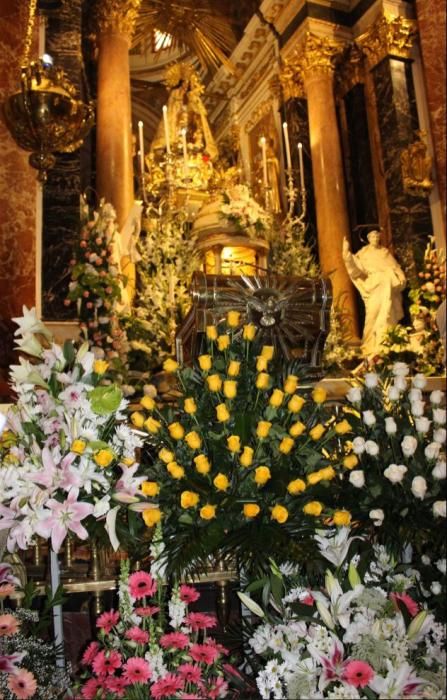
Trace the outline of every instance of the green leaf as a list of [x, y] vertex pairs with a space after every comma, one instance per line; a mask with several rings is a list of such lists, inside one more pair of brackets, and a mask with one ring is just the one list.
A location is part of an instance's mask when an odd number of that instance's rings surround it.
[[63, 353], [64, 357], [68, 364], [70, 364], [70, 365], [74, 362], [75, 358], [75, 351], [74, 346], [72, 341], [68, 340], [64, 342], [63, 347]]
[[106, 415], [115, 412], [118, 408], [122, 399], [122, 391], [114, 384], [106, 386], [100, 386], [95, 388], [89, 395], [92, 410], [99, 415]]

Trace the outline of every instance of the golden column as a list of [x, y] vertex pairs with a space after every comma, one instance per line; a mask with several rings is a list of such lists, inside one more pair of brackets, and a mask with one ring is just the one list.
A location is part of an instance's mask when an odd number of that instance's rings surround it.
[[345, 45], [326, 37], [320, 38], [308, 33], [301, 50], [296, 55], [297, 61], [295, 65], [303, 82], [307, 99], [312, 164], [318, 235], [319, 258], [323, 274], [330, 277], [333, 286], [334, 304], [346, 315], [343, 324], [347, 336], [357, 341], [359, 334], [354, 288], [346, 270], [342, 257], [342, 244], [344, 236], [350, 241], [350, 230], [345, 187], [342, 156], [338, 127], [334, 91], [335, 61]]

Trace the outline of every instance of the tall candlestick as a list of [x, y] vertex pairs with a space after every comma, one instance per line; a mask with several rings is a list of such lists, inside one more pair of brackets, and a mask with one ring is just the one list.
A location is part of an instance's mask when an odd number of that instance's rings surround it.
[[263, 135], [260, 140], [262, 153], [263, 178], [263, 182], [265, 187], [267, 188], [268, 186], [267, 160], [266, 153], [266, 139]]
[[145, 168], [144, 165], [145, 161], [144, 160], [144, 145], [143, 126], [143, 122], [139, 120], [138, 125], [139, 147], [139, 152], [140, 172], [143, 177]]
[[163, 115], [164, 124], [164, 128], [166, 147], [167, 154], [171, 154], [170, 143], [169, 125], [168, 120], [168, 108], [165, 104], [162, 109]]
[[186, 133], [187, 133], [185, 128], [184, 127], [181, 131], [182, 139], [183, 155], [184, 165], [184, 173], [185, 179], [188, 175], [188, 155], [187, 148]]
[[303, 147], [301, 142], [299, 142], [298, 145], [299, 166], [300, 176], [300, 186], [302, 191], [306, 190], [305, 189], [304, 173], [303, 158]]
[[287, 122], [283, 122], [283, 130], [285, 146], [286, 160], [286, 169], [290, 171], [291, 171], [291, 158], [290, 145], [288, 131], [288, 127]]

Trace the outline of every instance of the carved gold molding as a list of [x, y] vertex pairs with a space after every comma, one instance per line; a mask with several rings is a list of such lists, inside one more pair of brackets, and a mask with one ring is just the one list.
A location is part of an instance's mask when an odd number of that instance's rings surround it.
[[298, 65], [296, 64], [295, 59], [287, 60], [286, 58], [279, 76], [280, 82], [285, 101], [295, 98], [303, 98], [305, 94], [304, 86], [302, 76]]
[[383, 13], [378, 19], [364, 34], [357, 38], [355, 43], [363, 50], [368, 60], [370, 67], [374, 66], [382, 60], [388, 55], [400, 58], [410, 58], [411, 51], [417, 31], [417, 22], [414, 20], [409, 20], [400, 16], [391, 16]]
[[272, 103], [270, 97], [259, 104], [254, 111], [249, 121], [247, 121], [244, 128], [246, 133], [251, 132], [254, 127], [268, 112], [272, 110]]
[[124, 35], [130, 40], [134, 31], [137, 17], [141, 2], [141, 0], [99, 0], [96, 5], [94, 20], [97, 35], [111, 33]]
[[320, 37], [308, 32], [305, 36], [304, 41], [285, 64], [281, 77], [284, 92], [286, 97], [303, 97], [306, 84], [315, 79], [324, 76], [332, 78], [335, 72], [335, 68], [347, 46], [346, 42], [339, 41], [327, 36]]

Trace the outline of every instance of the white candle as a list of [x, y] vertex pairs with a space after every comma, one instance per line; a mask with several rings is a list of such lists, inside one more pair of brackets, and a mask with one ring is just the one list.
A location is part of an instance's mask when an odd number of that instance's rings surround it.
[[170, 143], [169, 127], [168, 118], [168, 108], [165, 104], [162, 109], [163, 115], [164, 124], [164, 128], [166, 147], [167, 154], [171, 154]]
[[187, 177], [188, 175], [188, 155], [187, 148], [186, 133], [187, 133], [185, 128], [184, 127], [181, 131], [182, 139], [183, 155], [184, 165], [184, 176]]
[[303, 156], [303, 147], [301, 142], [299, 142], [298, 145], [299, 166], [300, 176], [300, 186], [302, 191], [304, 191], [305, 187], [304, 175]]
[[141, 175], [144, 175], [144, 145], [143, 126], [143, 122], [139, 120], [138, 125], [139, 147], [139, 155], [140, 169]]
[[282, 126], [283, 126], [283, 130], [285, 146], [286, 160], [286, 168], [287, 170], [291, 170], [291, 156], [289, 139], [287, 122], [284, 122]]
[[264, 186], [268, 188], [268, 177], [267, 168], [266, 145], [266, 139], [263, 135], [260, 140], [262, 153], [263, 178]]

